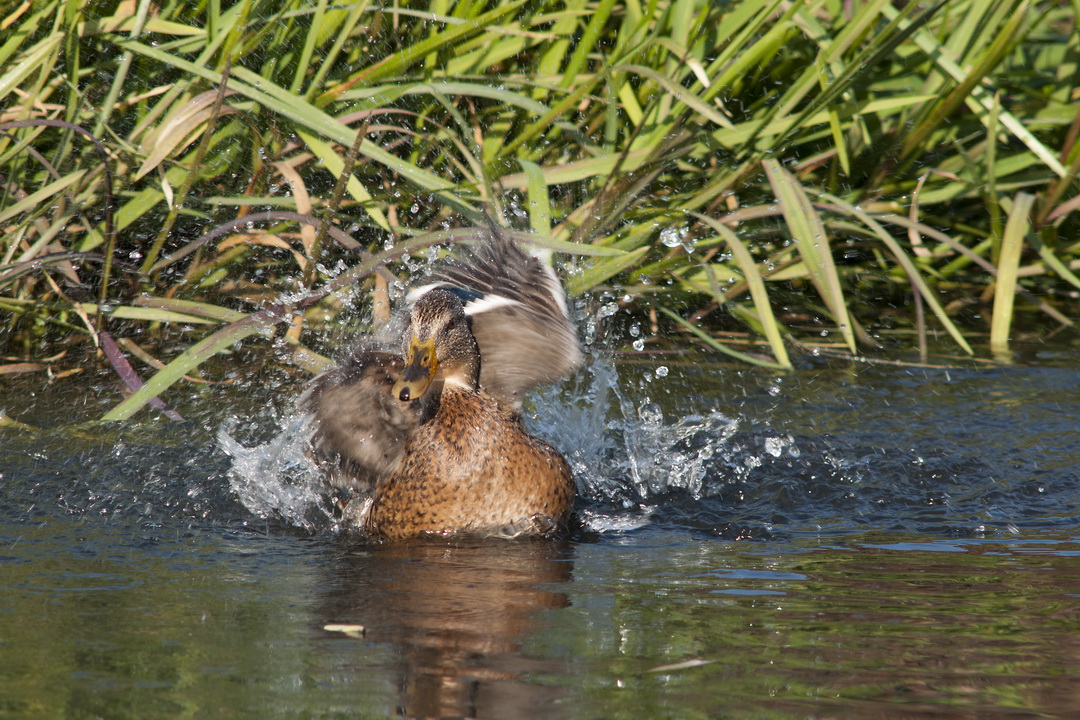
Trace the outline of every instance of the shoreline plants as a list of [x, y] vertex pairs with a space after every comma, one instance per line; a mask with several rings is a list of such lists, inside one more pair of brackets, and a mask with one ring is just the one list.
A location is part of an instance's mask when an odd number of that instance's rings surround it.
[[[133, 392], [104, 417], [126, 419], [219, 352], [252, 336], [276, 337], [286, 361], [313, 371], [325, 366], [318, 340], [355, 297], [370, 303], [372, 322], [430, 254], [470, 235], [464, 228], [497, 221], [555, 251], [573, 295], [590, 295], [648, 317], [659, 334], [766, 366], [790, 369], [792, 356], [828, 345], [849, 354], [873, 354], [885, 334], [908, 333], [926, 357], [926, 335], [935, 332], [969, 355], [976, 335], [1003, 358], [1020, 314], [1051, 332], [1074, 325], [1080, 269], [1080, 1], [968, 0], [913, 2], [634, 0], [355, 2], [260, 0], [181, 2], [42, 0], [6, 4], [0, 12], [0, 333], [6, 372], [51, 368], [54, 349], [88, 348], [85, 362], [108, 361]], [[127, 358], [153, 365], [145, 385]]]

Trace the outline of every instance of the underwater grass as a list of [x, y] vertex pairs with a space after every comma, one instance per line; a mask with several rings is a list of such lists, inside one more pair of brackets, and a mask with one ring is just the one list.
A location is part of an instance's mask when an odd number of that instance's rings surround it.
[[[8, 372], [64, 371], [72, 363], [109, 362], [131, 391], [105, 418], [125, 419], [225, 348], [277, 338], [294, 351], [274, 356], [307, 372], [323, 367], [322, 338], [360, 300], [384, 305], [427, 260], [432, 247], [470, 236], [454, 230], [494, 222], [522, 231], [555, 253], [572, 295], [593, 296], [631, 316], [647, 315], [671, 344], [690, 343], [768, 367], [792, 368], [791, 356], [838, 337], [849, 354], [875, 353], [895, 330], [941, 328], [965, 354], [986, 334], [995, 357], [1006, 358], [1016, 326], [1071, 327], [1080, 291], [1080, 143], [1080, 4], [1065, 1], [947, 0], [931, 3], [673, 0], [354, 3], [242, 0], [232, 5], [54, 0], [0, 10], [0, 320]], [[125, 350], [158, 358], [162, 366], [144, 384], [124, 358]], [[58, 346], [91, 349], [45, 363]], [[732, 330], [743, 332], [748, 342], [734, 347]]]

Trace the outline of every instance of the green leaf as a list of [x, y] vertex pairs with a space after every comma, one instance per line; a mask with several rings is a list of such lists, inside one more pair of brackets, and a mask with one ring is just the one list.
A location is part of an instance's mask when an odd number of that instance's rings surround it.
[[551, 211], [547, 186], [540, 166], [527, 160], [518, 159], [528, 180], [528, 197], [530, 210], [529, 214], [531, 226], [536, 233], [544, 237], [551, 236]]
[[772, 159], [766, 159], [763, 164], [789, 229], [810, 272], [811, 280], [838, 325], [848, 347], [853, 354], [857, 353], [852, 323], [848, 314], [843, 291], [833, 259], [828, 236], [821, 220], [802, 187], [793, 176]]
[[788, 369], [780, 364], [766, 360], [760, 357], [738, 351], [724, 345], [673, 311], [666, 307], [658, 305], [657, 309], [688, 331], [712, 349], [752, 365], [780, 370]]
[[[792, 366], [780, 333], [779, 325], [772, 310], [765, 284], [758, 268], [745, 244], [738, 238], [732, 230], [710, 217], [694, 212], [692, 215], [705, 223], [725, 240], [741, 270], [750, 290], [756, 312], [764, 333], [774, 354], [778, 366], [790, 370]], [[718, 302], [722, 301], [717, 287], [714, 291], [717, 297]]]
[[1015, 196], [1008, 217], [1002, 239], [995, 286], [993, 313], [991, 323], [990, 345], [994, 352], [1004, 353], [1008, 352], [1010, 330], [1012, 326], [1017, 285], [1017, 272], [1026, 236], [1030, 226], [1030, 214], [1035, 199], [1033, 195], [1021, 192]]

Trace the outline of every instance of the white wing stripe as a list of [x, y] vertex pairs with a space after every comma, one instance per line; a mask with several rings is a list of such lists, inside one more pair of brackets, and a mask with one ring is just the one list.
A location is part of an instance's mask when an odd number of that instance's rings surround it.
[[504, 296], [489, 294], [475, 300], [470, 301], [464, 305], [466, 314], [471, 316], [503, 307], [514, 306], [522, 306], [525, 304]]

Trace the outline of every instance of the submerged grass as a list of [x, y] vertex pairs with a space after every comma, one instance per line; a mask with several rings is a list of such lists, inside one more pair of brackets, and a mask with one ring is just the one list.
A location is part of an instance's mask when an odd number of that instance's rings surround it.
[[[1048, 330], [1069, 325], [1080, 291], [1080, 143], [1080, 4], [1075, 1], [949, 0], [914, 2], [643, 0], [352, 3], [249, 0], [231, 3], [42, 1], [0, 9], [0, 330], [11, 372], [41, 370], [57, 342], [95, 348], [133, 391], [106, 419], [127, 418], [216, 353], [252, 336], [279, 337], [286, 362], [317, 370], [322, 333], [361, 295], [382, 307], [437, 243], [455, 242], [492, 217], [560, 253], [571, 291], [648, 316], [672, 336], [767, 366], [791, 368], [791, 354], [836, 335], [851, 354], [872, 351], [888, 330], [944, 331], [965, 354], [984, 332], [995, 355], [1006, 357], [1019, 316], [1037, 313]], [[161, 367], [145, 386], [124, 358], [124, 349]], [[742, 329], [745, 342], [733, 347], [731, 329]]]

